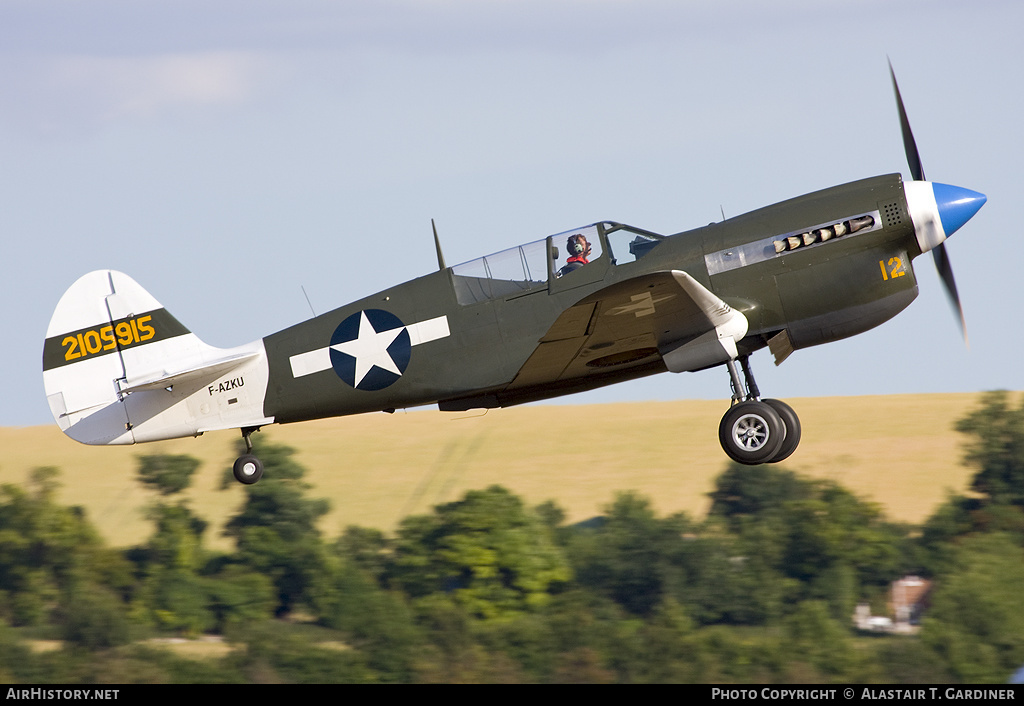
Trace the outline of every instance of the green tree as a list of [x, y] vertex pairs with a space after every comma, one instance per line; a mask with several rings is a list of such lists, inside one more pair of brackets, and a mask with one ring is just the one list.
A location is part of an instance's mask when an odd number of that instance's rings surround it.
[[178, 493], [187, 488], [191, 482], [192, 476], [198, 468], [201, 462], [193, 457], [186, 455], [159, 454], [139, 457], [138, 475], [143, 484], [156, 490], [162, 495], [166, 496]]
[[64, 590], [60, 607], [55, 611], [54, 620], [60, 628], [60, 637], [67, 642], [92, 650], [100, 650], [126, 644], [131, 640], [131, 623], [126, 612], [124, 603], [114, 591], [94, 581], [76, 581]]
[[209, 596], [208, 608], [214, 619], [214, 631], [221, 634], [227, 633], [241, 625], [251, 624], [268, 619], [273, 615], [277, 604], [275, 587], [269, 578], [238, 565], [230, 564], [219, 566], [219, 562], [212, 562], [206, 566], [212, 573], [204, 574], [206, 590]]
[[317, 608], [324, 624], [345, 633], [347, 643], [364, 654], [367, 666], [376, 673], [381, 681], [389, 683], [405, 683], [414, 680], [416, 660], [425, 641], [415, 623], [415, 615], [400, 592], [384, 590], [373, 576], [349, 561], [342, 560], [340, 567], [334, 572], [332, 590], [321, 595]]
[[[207, 580], [200, 574], [210, 555], [203, 546], [203, 537], [208, 523], [190, 510], [183, 499], [175, 503], [155, 502], [147, 510], [147, 516], [154, 524], [154, 530], [146, 545], [130, 553], [137, 564], [143, 578], [135, 603], [138, 614], [161, 630], [194, 635], [212, 630], [217, 623]], [[187, 488], [200, 462], [195, 458], [185, 455], [159, 454], [138, 457], [137, 477], [142, 484], [158, 491], [162, 497], [174, 495]]]
[[147, 510], [147, 518], [154, 522], [155, 530], [147, 543], [148, 563], [170, 568], [192, 571], [198, 570], [206, 558], [202, 544], [202, 538], [208, 523], [196, 515], [186, 506], [182, 504], [169, 505], [157, 503]]
[[597, 522], [576, 529], [570, 536], [567, 546], [579, 582], [606, 595], [635, 615], [648, 615], [658, 606], [673, 578], [673, 552], [679, 549], [684, 533], [692, 528], [688, 520], [682, 513], [663, 520], [656, 517], [649, 500], [631, 492], [617, 493], [615, 499], [605, 510], [606, 514]]
[[1004, 682], [1024, 661], [1024, 561], [1024, 551], [1014, 539], [1004, 533], [988, 533], [967, 538], [955, 549], [953, 567], [950, 572], [937, 577], [930, 608], [923, 621], [922, 640], [942, 658], [950, 672], [964, 682]]
[[939, 575], [953, 570], [954, 547], [972, 535], [1004, 531], [1024, 547], [1024, 398], [1018, 408], [1012, 408], [1009, 393], [999, 391], [984, 394], [980, 407], [970, 412], [956, 424], [956, 430], [965, 435], [964, 465], [977, 469], [970, 484], [976, 496], [950, 495], [923, 525], [919, 542], [920, 554], [919, 562], [925, 575]]
[[682, 606], [671, 597], [663, 601], [639, 630], [637, 642], [639, 651], [638, 668], [633, 680], [651, 683], [687, 683], [697, 680], [695, 667], [698, 657], [693, 638], [694, 625]]
[[862, 500], [832, 481], [803, 479], [787, 471], [768, 466], [744, 467], [734, 465], [717, 480], [710, 516], [719, 519], [739, 538], [741, 555], [750, 558], [756, 564], [767, 562], [771, 569], [796, 582], [787, 589], [786, 602], [815, 599], [828, 601], [833, 619], [844, 620], [851, 614], [855, 602], [881, 589], [911, 565], [911, 545], [908, 528], [888, 522], [877, 504]]
[[75, 611], [75, 606], [64, 603], [77, 593], [74, 588], [84, 583], [103, 583], [123, 578], [123, 565], [116, 553], [105, 548], [81, 508], [60, 506], [54, 500], [59, 472], [50, 467], [33, 470], [27, 489], [13, 485], [0, 486], [0, 616], [15, 625], [41, 625], [52, 619], [59, 608], [64, 617]]
[[813, 493], [811, 485], [791, 472], [771, 465], [747, 466], [733, 463], [716, 479], [715, 488], [709, 495], [713, 503], [708, 514], [726, 519], [734, 532], [739, 532], [745, 520], [764, 517], [779, 511], [785, 503], [811, 498]]
[[399, 527], [389, 579], [415, 598], [440, 591], [450, 593], [458, 604], [478, 618], [499, 618], [543, 606], [554, 588], [570, 579], [569, 567], [552, 540], [549, 528], [516, 497], [504, 488], [493, 486], [486, 490], [468, 492], [463, 500], [435, 507], [433, 515], [409, 517]]
[[917, 544], [919, 551], [918, 563], [924, 575], [931, 576], [952, 571], [954, 551], [953, 545], [962, 538], [974, 532], [978, 511], [985, 505], [980, 498], [968, 498], [960, 495], [950, 494], [946, 499], [921, 526], [919, 538]]
[[[827, 679], [815, 677], [814, 681], [841, 680], [851, 677], [856, 665], [856, 656], [851, 635], [845, 620], [841, 622], [830, 615], [829, 607], [824, 601], [802, 601], [784, 621], [784, 638], [782, 649], [790, 663], [803, 663]], [[807, 673], [791, 675], [806, 679]]]
[[[264, 477], [259, 483], [245, 487], [246, 500], [241, 509], [226, 525], [224, 534], [235, 539], [237, 547], [236, 560], [256, 572], [268, 576], [277, 590], [277, 615], [284, 615], [300, 604], [311, 605], [328, 572], [329, 554], [316, 523], [330, 510], [328, 500], [307, 498], [306, 494], [311, 486], [302, 480], [306, 472], [305, 468], [293, 460], [294, 450], [286, 446], [263, 442], [256, 445], [255, 452], [264, 463]], [[229, 468], [225, 473], [225, 484], [234, 482]]]
[[207, 523], [195, 515], [183, 504], [156, 503], [148, 509], [148, 515], [156, 527], [146, 546], [132, 554], [140, 568], [143, 578], [137, 602], [140, 613], [160, 629], [188, 634], [197, 634], [211, 630], [215, 624], [215, 617], [210, 607], [211, 600], [206, 583], [199, 573], [208, 557], [201, 540]]
[[970, 413], [956, 424], [956, 429], [967, 436], [964, 461], [967, 465], [979, 469], [972, 481], [972, 489], [988, 498], [994, 503], [1024, 507], [1024, 398], [1016, 409], [1011, 406], [1009, 395], [1005, 390], [986, 394], [980, 408]]
[[633, 493], [620, 493], [606, 509], [606, 515], [560, 532], [579, 584], [610, 598], [634, 615], [648, 617], [668, 598], [677, 602], [691, 619], [703, 624], [722, 622], [744, 624], [763, 624], [769, 617], [778, 613], [788, 585], [784, 577], [772, 567], [781, 560], [782, 549], [756, 534], [766, 525], [751, 522], [749, 537], [742, 542], [719, 517], [698, 526], [682, 513], [663, 518], [656, 516], [648, 500]]
[[725, 532], [713, 518], [680, 542], [673, 559], [680, 570], [681, 581], [674, 585], [672, 594], [694, 620], [703, 625], [721, 623], [739, 625], [762, 625], [773, 621], [783, 613], [788, 602], [798, 591], [799, 582], [777, 569], [781, 552], [766, 525], [753, 523], [741, 537]]
[[336, 554], [347, 562], [351, 563], [369, 577], [378, 581], [384, 573], [393, 551], [393, 543], [384, 533], [377, 529], [349, 526], [337, 540], [334, 547]]

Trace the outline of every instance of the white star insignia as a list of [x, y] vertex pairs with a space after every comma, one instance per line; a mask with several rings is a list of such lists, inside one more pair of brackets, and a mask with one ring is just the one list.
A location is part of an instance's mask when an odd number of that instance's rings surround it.
[[402, 375], [387, 349], [404, 330], [404, 326], [380, 332], [376, 331], [366, 316], [365, 312], [361, 312], [357, 339], [330, 346], [337, 351], [352, 356], [356, 360], [354, 386], [358, 386], [369, 371], [375, 366], [399, 376]]

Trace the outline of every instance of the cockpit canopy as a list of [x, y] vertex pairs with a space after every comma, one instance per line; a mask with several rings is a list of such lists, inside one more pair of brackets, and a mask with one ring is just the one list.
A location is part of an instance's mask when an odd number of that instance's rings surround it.
[[571, 256], [568, 250], [571, 238], [582, 235], [591, 248], [586, 260], [592, 264], [607, 256], [612, 264], [625, 264], [639, 259], [662, 240], [664, 236], [613, 222], [606, 221], [562, 232], [470, 261], [451, 268], [456, 296], [459, 303], [465, 305], [497, 298], [504, 298], [547, 286], [554, 279], [574, 276], [573, 265], [566, 266]]

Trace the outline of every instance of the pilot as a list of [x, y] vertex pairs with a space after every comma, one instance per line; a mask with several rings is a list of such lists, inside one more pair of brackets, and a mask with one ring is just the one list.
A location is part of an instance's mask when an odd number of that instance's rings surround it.
[[569, 256], [564, 266], [559, 270], [558, 275], [562, 276], [589, 263], [589, 257], [591, 253], [591, 245], [582, 234], [575, 234], [568, 237], [566, 248]]

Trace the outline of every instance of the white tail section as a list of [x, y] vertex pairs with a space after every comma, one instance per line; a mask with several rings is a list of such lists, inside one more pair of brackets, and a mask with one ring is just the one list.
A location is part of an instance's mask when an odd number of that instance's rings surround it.
[[196, 435], [211, 430], [270, 424], [274, 420], [264, 416], [263, 407], [269, 371], [262, 340], [232, 349], [220, 349], [205, 344], [165, 310], [159, 302], [128, 276], [108, 269], [87, 274], [74, 283], [60, 299], [47, 330], [43, 354], [43, 376], [47, 398], [56, 422], [69, 437], [86, 444], [127, 444]]

